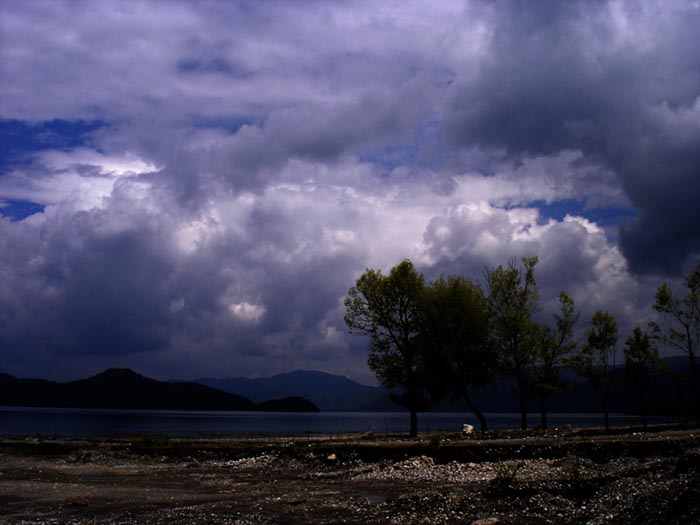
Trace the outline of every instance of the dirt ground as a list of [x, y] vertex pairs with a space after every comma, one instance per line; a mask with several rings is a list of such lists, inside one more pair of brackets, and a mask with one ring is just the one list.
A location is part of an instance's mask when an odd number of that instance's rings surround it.
[[80, 440], [52, 438], [0, 439], [0, 524], [201, 524], [400, 523], [558, 524], [563, 523], [700, 523], [700, 427], [657, 427], [648, 432], [622, 428], [613, 434], [592, 430], [553, 432], [497, 432], [484, 436], [434, 434], [413, 441], [396, 436], [372, 436], [220, 438], [177, 440], [162, 436], [133, 438]]

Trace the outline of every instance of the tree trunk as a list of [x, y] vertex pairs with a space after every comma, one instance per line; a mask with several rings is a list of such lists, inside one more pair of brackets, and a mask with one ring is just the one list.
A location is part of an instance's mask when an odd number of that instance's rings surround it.
[[541, 419], [541, 423], [540, 425], [542, 429], [548, 429], [547, 408], [546, 394], [540, 394], [540, 401]]
[[688, 355], [690, 364], [691, 384], [694, 392], [695, 402], [694, 412], [696, 417], [700, 418], [700, 386], [698, 382], [696, 364], [695, 356], [693, 352], [689, 350]]
[[417, 426], [417, 410], [414, 408], [410, 408], [410, 425], [409, 438], [413, 438], [417, 437], [418, 433]]
[[468, 406], [470, 410], [475, 416], [478, 420], [480, 424], [481, 430], [482, 432], [486, 432], [488, 430], [487, 426], [487, 422], [483, 412], [480, 411], [473, 402], [470, 397], [468, 391], [464, 391], [463, 395]]
[[642, 418], [642, 423], [645, 430], [647, 429], [647, 421], [646, 398], [646, 388], [640, 388], [640, 411]]
[[610, 431], [609, 414], [608, 401], [607, 397], [605, 397], [603, 402], [604, 406], [604, 422], [606, 431]]
[[521, 425], [521, 430], [526, 430], [528, 425], [527, 416], [527, 399], [523, 396], [519, 396], [520, 415]]

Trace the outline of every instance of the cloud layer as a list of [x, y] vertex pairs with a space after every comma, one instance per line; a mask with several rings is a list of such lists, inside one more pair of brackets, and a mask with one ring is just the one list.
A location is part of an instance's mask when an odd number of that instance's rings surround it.
[[700, 54], [700, 6], [697, 2], [601, 3], [442, 2], [429, 8], [425, 3], [296, 2], [23, 2], [9, 0], [0, 4], [0, 78], [0, 111], [6, 144], [0, 178], [0, 213], [22, 202], [44, 206], [44, 211], [19, 220], [0, 218], [0, 368], [16, 374], [75, 377], [112, 365], [131, 366], [156, 376], [264, 375], [303, 367], [334, 371], [368, 381], [365, 342], [347, 335], [342, 319], [344, 294], [366, 267], [388, 269], [406, 256], [431, 276], [450, 271], [480, 278], [484, 269], [524, 255], [540, 256], [537, 272], [546, 308], [561, 289], [571, 292], [587, 319], [596, 308], [610, 308], [625, 329], [649, 318], [653, 290], [662, 277], [678, 277], [700, 255]]

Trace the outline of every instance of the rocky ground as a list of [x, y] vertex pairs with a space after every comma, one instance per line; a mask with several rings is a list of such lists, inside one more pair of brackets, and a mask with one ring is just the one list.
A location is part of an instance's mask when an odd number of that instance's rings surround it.
[[700, 427], [658, 427], [649, 432], [621, 429], [615, 433], [587, 430], [542, 433], [496, 432], [485, 436], [433, 435], [412, 441], [396, 436], [366, 436], [173, 440], [165, 437], [78, 440], [52, 438], [0, 439], [0, 521], [4, 524], [161, 524], [388, 523], [546, 524], [551, 523], [700, 523]]

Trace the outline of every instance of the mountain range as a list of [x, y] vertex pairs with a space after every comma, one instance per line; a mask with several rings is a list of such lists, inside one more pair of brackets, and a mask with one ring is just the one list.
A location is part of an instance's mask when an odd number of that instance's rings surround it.
[[[234, 378], [200, 378], [193, 381], [218, 389], [245, 396], [256, 402], [272, 398], [282, 398], [297, 395], [313, 401], [322, 411], [335, 411], [368, 410], [371, 405], [384, 396], [389, 396], [384, 388], [364, 385], [343, 376], [323, 372], [299, 370], [270, 377], [251, 379], [242, 377]], [[396, 408], [393, 404], [388, 410]]]
[[[58, 383], [41, 379], [19, 379], [0, 372], [0, 405], [47, 407], [202, 410], [333, 411], [403, 411], [391, 399], [391, 392], [384, 387], [363, 385], [343, 376], [316, 371], [295, 371], [266, 378], [202, 378], [191, 382], [154, 380], [127, 369], [110, 369], [89, 378], [65, 383]], [[655, 377], [650, 386], [649, 412], [659, 414], [682, 414], [688, 411], [692, 399], [688, 377], [687, 359], [683, 357], [665, 358], [668, 371]], [[548, 407], [551, 412], [601, 412], [601, 400], [588, 382], [582, 380], [569, 370], [563, 370], [563, 374], [571, 383], [569, 390], [549, 396]], [[473, 400], [484, 412], [518, 412], [517, 402], [511, 394], [513, 382], [504, 378], [492, 386], [473, 393]], [[617, 370], [610, 401], [610, 411], [633, 413], [639, 409], [638, 393], [621, 365]], [[467, 411], [462, 402], [444, 401], [432, 407], [433, 411]], [[529, 409], [535, 413], [540, 408], [534, 400]]]
[[19, 379], [0, 372], [0, 405], [15, 406], [135, 409], [212, 410], [247, 411], [251, 410], [308, 412], [319, 410], [312, 402], [297, 396], [285, 396], [281, 399], [270, 399], [256, 403], [246, 397], [216, 389], [202, 384], [190, 382], [164, 382], [145, 377], [131, 370], [113, 368], [86, 379], [62, 383], [39, 379]]
[[[391, 402], [390, 393], [385, 387], [363, 385], [343, 376], [316, 371], [304, 371], [300, 370], [264, 378], [201, 378], [193, 381], [212, 387], [245, 396], [256, 402], [266, 399], [298, 395], [310, 400], [323, 411], [400, 411], [404, 409]], [[661, 414], [682, 413], [690, 404], [690, 388], [687, 380], [688, 372], [687, 358], [681, 356], [664, 359], [668, 371], [657, 376], [650, 385], [649, 410]], [[588, 382], [576, 376], [571, 370], [565, 369], [562, 374], [571, 384], [567, 391], [552, 395], [548, 400], [549, 410], [555, 412], [598, 412], [602, 411], [600, 397]], [[474, 402], [486, 412], [518, 412], [517, 400], [511, 395], [512, 381], [503, 378], [493, 386], [472, 393]], [[614, 412], [634, 412], [638, 410], [638, 393], [623, 366], [618, 366], [610, 401], [610, 410]], [[435, 405], [432, 410], [439, 411], [461, 411], [467, 409], [463, 402], [444, 401]], [[540, 408], [534, 400], [529, 407], [535, 413]]]

